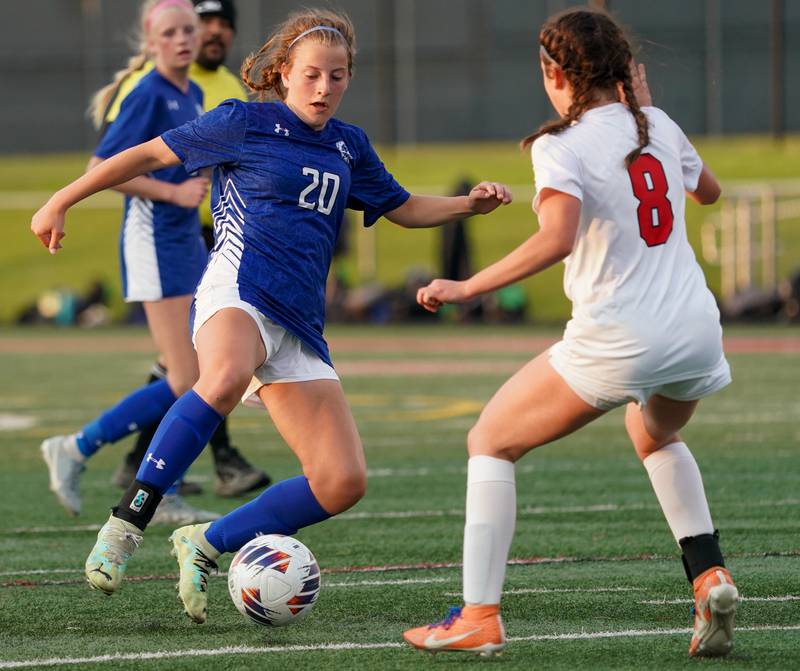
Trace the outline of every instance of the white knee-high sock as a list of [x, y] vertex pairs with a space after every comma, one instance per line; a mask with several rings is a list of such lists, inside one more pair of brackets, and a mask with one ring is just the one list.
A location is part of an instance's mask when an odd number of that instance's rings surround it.
[[499, 604], [504, 580], [508, 554], [514, 530], [516, 511], [516, 496], [514, 466], [512, 462], [487, 456], [476, 456], [469, 459], [463, 556], [463, 596], [466, 604]]
[[685, 443], [676, 442], [663, 447], [645, 458], [643, 462], [666, 519], [676, 541], [686, 537], [691, 537], [703, 534], [713, 534], [714, 530], [700, 472], [697, 463]]

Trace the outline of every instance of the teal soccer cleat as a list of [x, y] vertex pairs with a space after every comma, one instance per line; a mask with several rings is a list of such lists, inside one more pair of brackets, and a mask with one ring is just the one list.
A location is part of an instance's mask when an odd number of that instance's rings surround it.
[[85, 575], [92, 589], [98, 589], [109, 595], [113, 594], [118, 588], [122, 580], [129, 560], [141, 542], [143, 531], [134, 525], [111, 515], [98, 534], [96, 543], [85, 563]]

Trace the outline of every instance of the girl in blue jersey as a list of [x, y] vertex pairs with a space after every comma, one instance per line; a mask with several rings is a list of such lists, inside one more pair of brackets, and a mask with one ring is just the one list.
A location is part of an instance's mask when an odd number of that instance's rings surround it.
[[[81, 511], [77, 481], [86, 461], [104, 444], [114, 442], [143, 427], [158, 423], [177, 397], [192, 387], [198, 376], [198, 367], [187, 327], [192, 296], [208, 258], [201, 236], [197, 207], [208, 189], [208, 178], [191, 176], [182, 165], [160, 166], [116, 188], [126, 194], [120, 240], [123, 293], [126, 301], [143, 303], [152, 337], [169, 371], [166, 378], [138, 389], [73, 435], [48, 438], [41, 446], [50, 474], [50, 487], [67, 511], [76, 515]], [[90, 162], [90, 168], [121, 152], [192, 120], [202, 113], [202, 91], [188, 79], [188, 71], [199, 50], [198, 19], [190, 0], [152, 0], [144, 4], [140, 24], [142, 39], [141, 53], [130, 60], [129, 69], [150, 56], [156, 65], [124, 100], [118, 118], [108, 127]], [[120, 72], [114, 82], [97, 93], [93, 101], [94, 109], [103, 109], [129, 70]], [[171, 495], [164, 503], [188, 513], [187, 506]], [[200, 519], [212, 519], [205, 513]]]
[[254, 91], [275, 93], [276, 102], [247, 103], [228, 101], [201, 118], [114, 157], [53, 196], [32, 220], [32, 231], [54, 252], [60, 245], [66, 208], [92, 193], [150, 170], [182, 164], [191, 171], [214, 165], [212, 202], [217, 240], [195, 298], [193, 332], [201, 370], [197, 384], [174, 404], [160, 425], [136, 479], [98, 535], [98, 540], [85, 565], [90, 584], [111, 594], [116, 588], [163, 491], [198, 455], [214, 428], [242, 397], [260, 399], [302, 466], [303, 475], [273, 485], [257, 498], [212, 524], [185, 527], [172, 534], [181, 572], [180, 594], [187, 612], [197, 623], [206, 621], [207, 575], [221, 553], [234, 552], [260, 533], [289, 534], [348, 509], [363, 496], [366, 485], [365, 457], [359, 435], [323, 338], [325, 281], [344, 208], [363, 210], [366, 226], [383, 216], [402, 227], [428, 227], [473, 214], [486, 214], [512, 198], [503, 185], [483, 181], [464, 197], [411, 196], [387, 172], [361, 129], [333, 118], [351, 78], [354, 49], [353, 27], [347, 18], [333, 12], [310, 10], [291, 15], [259, 51], [243, 64], [243, 79]]

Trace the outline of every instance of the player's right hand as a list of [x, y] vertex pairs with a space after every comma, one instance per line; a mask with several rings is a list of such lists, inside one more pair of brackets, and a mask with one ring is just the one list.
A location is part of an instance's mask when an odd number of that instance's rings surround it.
[[194, 208], [198, 207], [208, 192], [210, 185], [210, 180], [206, 177], [191, 178], [180, 184], [176, 185], [171, 202], [176, 205], [186, 208]]
[[466, 282], [441, 279], [435, 279], [428, 285], [419, 289], [417, 293], [417, 300], [418, 304], [428, 311], [435, 312], [445, 303], [461, 303], [470, 299], [466, 289]]
[[49, 251], [51, 254], [55, 254], [62, 246], [60, 241], [67, 235], [64, 231], [65, 219], [65, 213], [50, 205], [50, 201], [38, 210], [34, 215], [31, 222], [31, 231]]

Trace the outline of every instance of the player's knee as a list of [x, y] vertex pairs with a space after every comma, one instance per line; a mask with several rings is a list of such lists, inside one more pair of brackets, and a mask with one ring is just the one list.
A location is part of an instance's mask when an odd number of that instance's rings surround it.
[[211, 373], [202, 375], [197, 384], [198, 392], [213, 406], [224, 414], [230, 412], [238, 403], [252, 378], [252, 371], [248, 371], [240, 367], [228, 365], [223, 365]]
[[365, 495], [367, 486], [367, 477], [365, 468], [355, 465], [340, 468], [333, 472], [320, 473], [316, 476], [313, 471], [307, 473], [310, 485], [322, 507], [331, 514], [338, 514], [348, 509], [354, 505]]
[[467, 436], [467, 450], [470, 457], [481, 455], [493, 457], [508, 460], [515, 460], [513, 454], [500, 443], [497, 437], [496, 432], [489, 430], [487, 426], [479, 420], [477, 424], [472, 427]]

